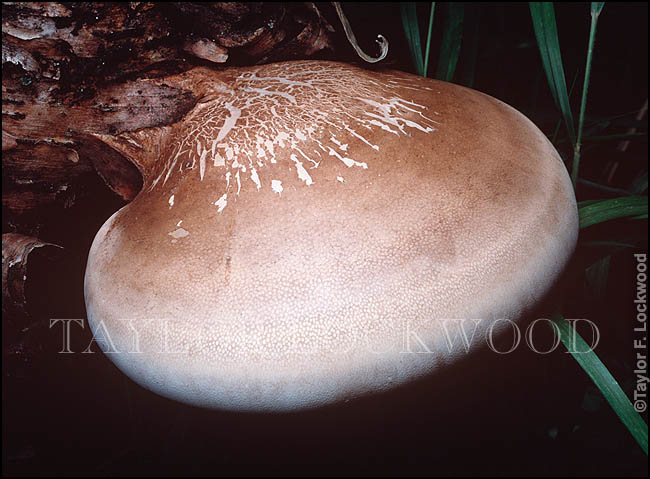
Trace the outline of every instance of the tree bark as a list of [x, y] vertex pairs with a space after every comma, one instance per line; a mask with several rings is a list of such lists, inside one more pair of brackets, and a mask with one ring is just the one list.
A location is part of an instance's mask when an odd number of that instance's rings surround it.
[[[125, 201], [133, 199], [141, 189], [142, 179], [136, 167], [95, 135], [111, 136], [148, 127], [169, 125], [181, 119], [196, 103], [198, 94], [189, 86], [169, 86], [164, 79], [198, 66], [217, 68], [232, 65], [246, 65], [332, 54], [332, 28], [313, 3], [117, 2], [109, 3], [3, 2], [2, 40], [3, 300], [3, 327], [13, 324], [9, 350], [25, 353], [23, 327], [29, 316], [25, 295], [26, 281], [33, 276], [26, 270], [27, 257], [33, 249], [60, 243], [72, 258], [85, 259], [84, 245], [90, 245], [91, 236], [68, 246], [71, 237], [52, 235], [60, 224], [70, 224], [69, 208], [75, 205], [99, 215], [106, 214], [93, 203], [98, 196], [98, 175], [108, 187]], [[61, 281], [66, 281], [64, 271], [59, 271]], [[85, 208], [84, 202], [92, 203], [91, 208]]]
[[164, 76], [180, 73], [196, 65], [228, 66], [303, 58], [331, 51], [331, 27], [313, 3], [247, 3], [137, 2], [103, 3], [5, 2], [2, 7], [3, 167], [3, 212], [13, 219], [53, 204], [65, 209], [84, 196], [83, 184], [97, 172], [111, 189], [127, 201], [139, 192], [141, 179], [137, 170], [118, 153], [93, 138], [91, 134], [115, 134], [147, 127], [168, 125], [178, 120], [193, 107], [197, 99], [192, 91], [169, 86], [164, 83]]

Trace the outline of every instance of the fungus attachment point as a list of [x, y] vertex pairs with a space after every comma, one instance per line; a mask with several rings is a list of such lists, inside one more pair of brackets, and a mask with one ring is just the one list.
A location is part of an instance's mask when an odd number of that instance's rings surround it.
[[[135, 381], [161, 395], [199, 406], [244, 411], [278, 411], [310, 408], [392, 388], [450, 365], [483, 345], [503, 318], [519, 322], [547, 293], [567, 263], [577, 240], [578, 218], [572, 187], [561, 159], [546, 137], [522, 114], [494, 98], [460, 86], [394, 71], [374, 72], [335, 62], [303, 61], [222, 70], [196, 69], [164, 81], [192, 88], [201, 101], [174, 125], [101, 138], [136, 163], [143, 176], [144, 187], [133, 201], [113, 215], [97, 233], [89, 255], [84, 285], [90, 327], [99, 335], [110, 335], [111, 360]], [[468, 327], [470, 343], [449, 345], [448, 337], [459, 337], [458, 327]]]

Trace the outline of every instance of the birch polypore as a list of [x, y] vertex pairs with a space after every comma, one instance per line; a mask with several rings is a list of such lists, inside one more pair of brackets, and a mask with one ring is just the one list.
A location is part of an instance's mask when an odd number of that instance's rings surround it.
[[[169, 81], [192, 89], [202, 99], [178, 124], [101, 138], [136, 164], [144, 177], [144, 187], [135, 200], [114, 214], [98, 232], [90, 252], [85, 282], [88, 319], [99, 343], [118, 367], [140, 384], [164, 396], [195, 405], [236, 410], [275, 411], [313, 407], [391, 388], [446, 366], [484, 344], [486, 330], [499, 318], [518, 320], [540, 302], [561, 273], [575, 246], [578, 222], [574, 194], [562, 161], [546, 137], [522, 114], [492, 97], [460, 86], [393, 71], [378, 73], [335, 62], [305, 61], [218, 70], [196, 69]], [[458, 340], [450, 351], [442, 319], [465, 319], [473, 343], [468, 353]]]

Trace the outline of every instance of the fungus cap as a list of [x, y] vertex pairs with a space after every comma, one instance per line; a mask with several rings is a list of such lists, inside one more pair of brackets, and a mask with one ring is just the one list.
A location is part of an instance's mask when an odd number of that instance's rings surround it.
[[467, 353], [459, 339], [450, 350], [447, 339], [463, 319], [474, 349], [484, 343], [485, 333], [500, 317], [518, 321], [542, 299], [563, 270], [575, 246], [578, 221], [574, 195], [565, 167], [551, 143], [527, 118], [501, 101], [464, 87], [394, 71], [374, 72], [335, 62], [305, 61], [220, 70], [196, 69], [169, 81], [192, 88], [201, 99], [178, 124], [101, 138], [134, 162], [143, 174], [144, 186], [138, 196], [104, 223], [91, 248], [84, 282], [89, 323], [99, 344], [118, 367], [138, 383], [164, 396], [199, 406], [248, 411], [276, 411], [309, 408], [391, 388], [454, 363]]

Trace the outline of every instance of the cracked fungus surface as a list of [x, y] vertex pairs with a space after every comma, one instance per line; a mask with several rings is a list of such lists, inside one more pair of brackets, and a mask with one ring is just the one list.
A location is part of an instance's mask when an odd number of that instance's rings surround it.
[[133, 379], [163, 395], [204, 406], [251, 410], [273, 410], [309, 407], [391, 387], [445, 365], [465, 354], [460, 341], [450, 351], [440, 319], [480, 319], [472, 345], [476, 347], [495, 318], [518, 319], [540, 301], [562, 270], [573, 249], [578, 228], [575, 201], [564, 166], [545, 136], [522, 115], [499, 101], [475, 91], [398, 72], [377, 73], [338, 63], [305, 61], [219, 71], [197, 70], [178, 81], [191, 82], [201, 99], [179, 124], [122, 135], [123, 152], [139, 165], [145, 179], [142, 193], [103, 225], [91, 249], [86, 276], [86, 301], [92, 330], [111, 336], [102, 346], [128, 352], [108, 356]]
[[[341, 65], [297, 62], [292, 64], [276, 64], [238, 73], [224, 83], [212, 84], [204, 102], [200, 104], [187, 116], [165, 154], [166, 159], [158, 164], [149, 188], [165, 185], [172, 175], [182, 175], [188, 170], [197, 170], [202, 181], [209, 166], [221, 167], [225, 188], [223, 193], [214, 203], [222, 211], [228, 203], [228, 199], [240, 194], [242, 181], [252, 182], [258, 190], [265, 186], [277, 193], [282, 193], [282, 180], [269, 177], [263, 173], [265, 165], [278, 163], [276, 150], [289, 150], [287, 165], [306, 186], [313, 183], [312, 172], [323, 160], [340, 162], [347, 167], [369, 168], [364, 158], [364, 147], [379, 151], [381, 146], [372, 141], [378, 130], [397, 136], [410, 136], [412, 131], [433, 132], [436, 121], [425, 114], [426, 108], [399, 93], [410, 90], [430, 90], [412, 79], [388, 74], [380, 81], [374, 78], [374, 73]], [[352, 151], [349, 143], [358, 143], [359, 147]]]

